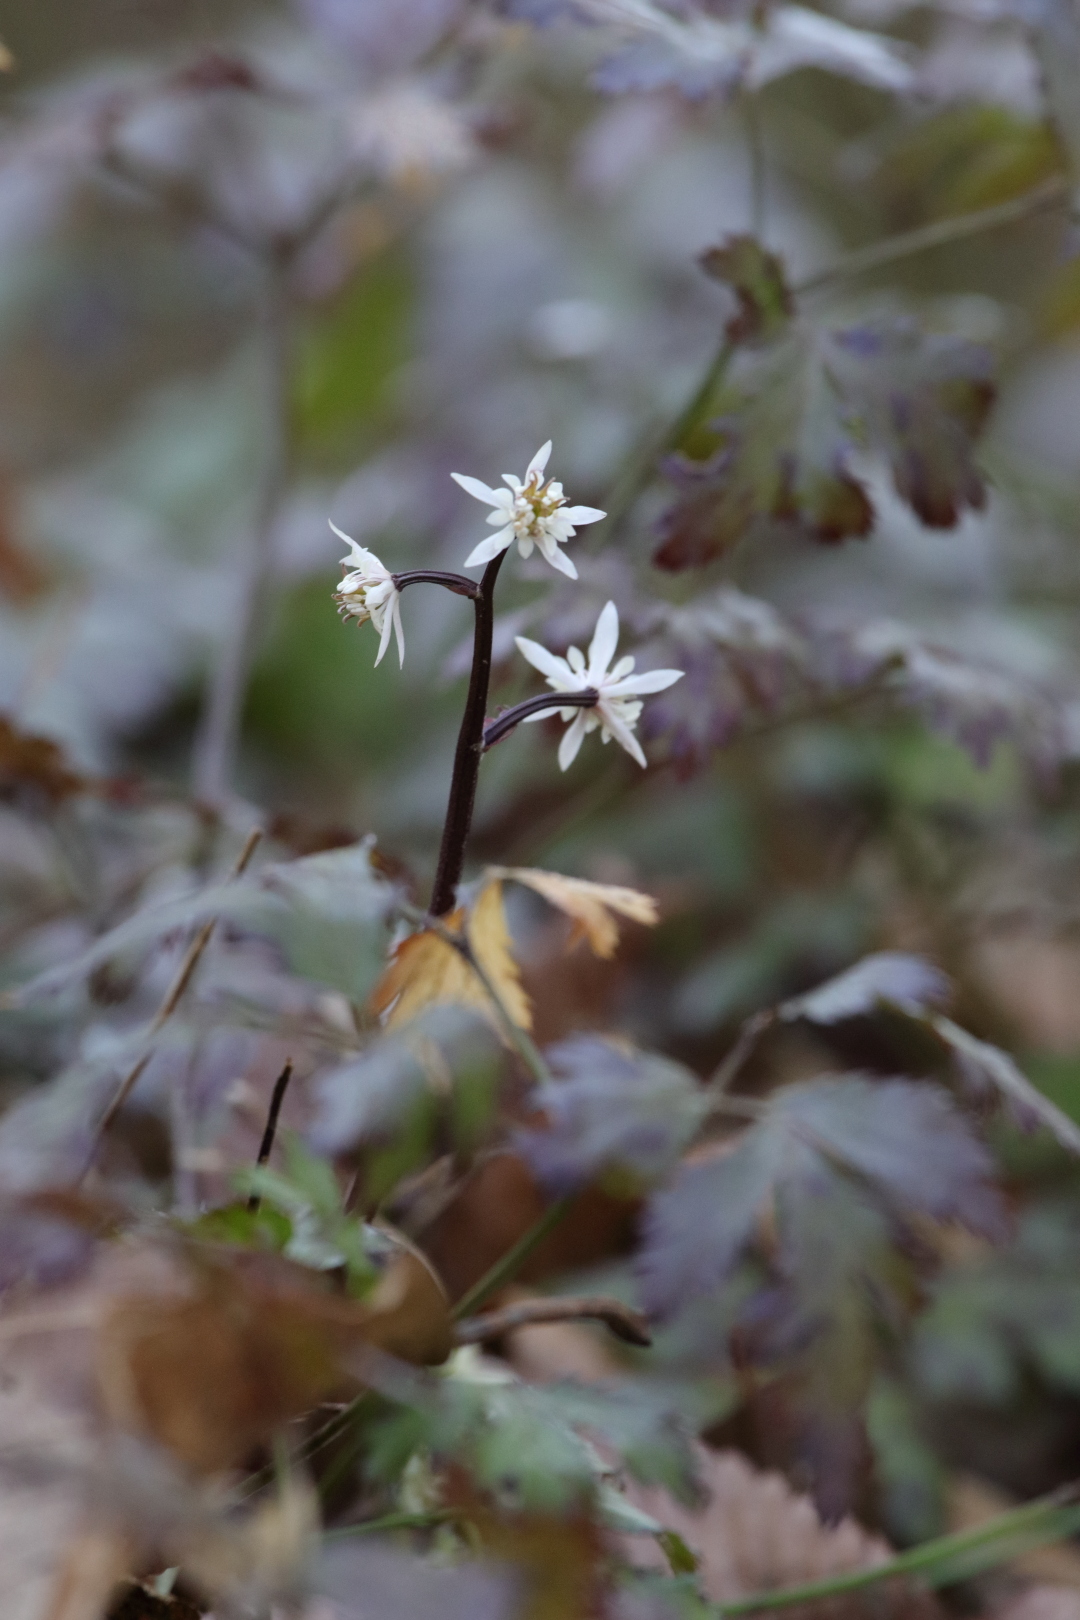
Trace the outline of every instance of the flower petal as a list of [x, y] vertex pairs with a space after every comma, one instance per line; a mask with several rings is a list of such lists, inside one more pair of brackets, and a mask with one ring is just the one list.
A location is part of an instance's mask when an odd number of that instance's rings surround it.
[[350, 555], [339, 560], [343, 563], [352, 563], [355, 570], [370, 576], [373, 563], [377, 569], [383, 568], [374, 555], [338, 528], [332, 521], [328, 520], [329, 526], [335, 534], [350, 547]]
[[526, 483], [532, 474], [543, 474], [551, 454], [552, 448], [552, 441], [548, 440], [536, 453], [530, 462], [526, 471]]
[[558, 752], [558, 762], [561, 770], [566, 771], [576, 758], [586, 734], [585, 711], [578, 713], [561, 740]]
[[604, 690], [605, 696], [615, 698], [639, 694], [655, 693], [667, 689], [683, 676], [685, 672], [672, 669], [662, 669], [632, 675], [606, 686]]
[[588, 652], [590, 677], [596, 684], [606, 673], [617, 646], [619, 634], [619, 623], [617, 610], [613, 601], [609, 601], [600, 614]]
[[375, 668], [379, 665], [388, 647], [393, 627], [393, 611], [385, 611], [381, 627], [381, 636], [378, 653], [375, 662]]
[[472, 497], [492, 506], [500, 504], [500, 493], [495, 491], [476, 478], [454, 472], [449, 476]]
[[400, 593], [395, 592], [392, 608], [392, 613], [399, 655], [399, 667], [403, 668], [405, 647], [401, 614]]
[[515, 641], [522, 656], [536, 669], [556, 685], [556, 690], [578, 690], [583, 688], [583, 684], [574, 674], [565, 660], [556, 656], [540, 644], [522, 636], [516, 636]]
[[514, 535], [513, 526], [509, 526], [479, 542], [466, 559], [463, 566], [468, 567], [488, 562], [505, 550], [511, 544]]
[[537, 543], [546, 560], [558, 571], [570, 578], [576, 580], [578, 575], [575, 565], [553, 540], [546, 536], [541, 536]]
[[582, 526], [597, 522], [605, 518], [608, 514], [604, 511], [586, 506], [570, 506], [562, 509], [561, 515], [575, 526]]
[[642, 768], [646, 768], [647, 762], [639, 743], [631, 730], [610, 706], [601, 701], [598, 708], [603, 725], [610, 734], [620, 745]]

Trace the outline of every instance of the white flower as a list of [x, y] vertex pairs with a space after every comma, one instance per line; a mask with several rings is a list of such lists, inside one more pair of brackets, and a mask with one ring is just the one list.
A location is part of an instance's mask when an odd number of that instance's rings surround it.
[[[618, 644], [619, 624], [616, 606], [609, 600], [599, 617], [586, 660], [579, 648], [569, 647], [566, 660], [558, 657], [539, 644], [523, 637], [515, 637], [517, 646], [529, 663], [547, 677], [548, 684], [557, 692], [576, 692], [594, 688], [600, 697], [593, 708], [565, 708], [560, 711], [562, 720], [572, 722], [562, 739], [558, 754], [560, 768], [565, 771], [575, 758], [586, 734], [600, 726], [605, 745], [612, 736], [643, 768], [647, 762], [633, 731], [643, 707], [637, 695], [660, 692], [674, 684], [685, 673], [671, 668], [632, 675], [636, 660], [631, 656], [623, 656], [610, 671], [608, 667]], [[548, 717], [543, 713], [525, 717], [532, 721]]]
[[495, 508], [486, 521], [498, 528], [498, 532], [477, 545], [465, 561], [466, 567], [489, 562], [517, 540], [520, 554], [524, 559], [530, 555], [535, 544], [549, 563], [572, 579], [578, 578], [575, 566], [559, 548], [575, 534], [575, 528], [599, 521], [607, 515], [599, 509], [582, 506], [567, 506], [561, 482], [544, 480], [544, 472], [553, 446], [549, 440], [534, 456], [527, 469], [524, 483], [513, 475], [503, 474], [507, 489], [492, 489], [477, 479], [456, 473], [450, 475], [469, 495]]
[[404, 642], [400, 608], [400, 594], [395, 585], [393, 576], [372, 552], [360, 546], [331, 522], [330, 527], [337, 536], [350, 546], [350, 554], [340, 560], [344, 564], [353, 564], [352, 568], [342, 579], [334, 595], [342, 615], [354, 617], [360, 625], [369, 619], [381, 637], [376, 666], [381, 662], [388, 646], [392, 628], [396, 633], [400, 664], [404, 659]]

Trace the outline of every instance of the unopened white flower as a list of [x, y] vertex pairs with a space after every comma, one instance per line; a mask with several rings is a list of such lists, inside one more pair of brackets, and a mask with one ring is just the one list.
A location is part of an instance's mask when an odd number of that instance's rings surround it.
[[[566, 708], [559, 711], [562, 719], [570, 724], [560, 743], [558, 758], [561, 769], [565, 771], [576, 757], [585, 735], [601, 726], [603, 744], [613, 737], [643, 768], [647, 761], [633, 732], [643, 707], [638, 697], [664, 690], [681, 678], [685, 672], [667, 668], [634, 675], [635, 658], [625, 655], [609, 670], [618, 642], [619, 624], [616, 606], [610, 600], [600, 614], [588, 652], [588, 660], [576, 646], [569, 647], [566, 659], [558, 657], [539, 644], [524, 637], [515, 638], [519, 650], [531, 665], [545, 675], [554, 692], [577, 692], [595, 688], [600, 698], [592, 708]], [[530, 722], [548, 717], [542, 713], [526, 717]]]
[[330, 527], [337, 536], [349, 545], [351, 551], [340, 562], [353, 565], [342, 579], [334, 595], [342, 615], [355, 618], [360, 625], [370, 619], [381, 639], [375, 663], [377, 667], [386, 652], [392, 628], [396, 634], [400, 664], [404, 659], [404, 642], [400, 608], [400, 595], [392, 575], [372, 552], [360, 546], [331, 522]]
[[567, 506], [561, 483], [543, 479], [552, 446], [549, 440], [535, 455], [527, 468], [524, 483], [513, 475], [503, 474], [506, 489], [492, 489], [477, 479], [456, 473], [450, 475], [466, 492], [494, 509], [486, 520], [499, 531], [478, 544], [466, 559], [466, 567], [489, 562], [517, 540], [521, 557], [528, 558], [535, 544], [551, 565], [572, 579], [578, 578], [575, 566], [559, 548], [574, 535], [577, 527], [600, 521], [607, 514], [599, 509], [583, 506]]

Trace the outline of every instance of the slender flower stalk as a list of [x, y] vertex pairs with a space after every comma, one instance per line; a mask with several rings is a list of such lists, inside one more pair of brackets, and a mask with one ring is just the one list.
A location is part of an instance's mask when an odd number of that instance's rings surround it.
[[590, 688], [576, 693], [540, 694], [506, 710], [486, 726], [483, 735], [483, 751], [488, 751], [524, 721], [544, 717], [552, 711], [569, 707], [586, 708], [593, 707], [599, 702], [599, 692]]
[[[566, 659], [558, 657], [539, 644], [521, 636], [515, 641], [524, 658], [544, 675], [556, 693], [581, 694], [595, 689], [596, 701], [583, 707], [568, 704], [561, 709], [561, 718], [570, 723], [560, 745], [558, 757], [560, 768], [565, 771], [576, 757], [586, 734], [600, 727], [603, 744], [613, 737], [643, 768], [648, 763], [633, 731], [643, 707], [639, 696], [663, 691], [683, 677], [683, 670], [664, 669], [634, 674], [635, 657], [626, 655], [608, 670], [618, 644], [619, 624], [615, 603], [609, 600], [599, 616], [587, 657], [576, 647], [569, 647]], [[526, 723], [542, 718], [541, 713], [522, 716]]]
[[429, 910], [432, 916], [440, 917], [453, 910], [464, 864], [465, 849], [471, 824], [477, 782], [484, 741], [484, 726], [490, 678], [494, 616], [493, 602], [495, 585], [505, 554], [504, 548], [488, 562], [474, 601], [475, 622], [472, 666], [467, 697], [456, 749], [451, 785], [436, 874]]

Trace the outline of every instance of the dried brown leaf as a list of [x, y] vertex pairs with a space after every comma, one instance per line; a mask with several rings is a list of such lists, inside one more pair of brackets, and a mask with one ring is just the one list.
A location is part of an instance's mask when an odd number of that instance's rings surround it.
[[370, 1299], [358, 1302], [326, 1291], [311, 1271], [275, 1256], [240, 1251], [211, 1258], [203, 1252], [189, 1269], [186, 1286], [170, 1293], [144, 1292], [115, 1300], [97, 1336], [97, 1375], [105, 1412], [118, 1427], [157, 1442], [194, 1474], [209, 1474], [241, 1463], [254, 1447], [269, 1440], [280, 1425], [336, 1394], [353, 1391], [357, 1378], [348, 1370], [355, 1351], [369, 1344], [409, 1361], [426, 1363], [444, 1360], [452, 1342], [446, 1298], [431, 1268], [409, 1249], [392, 1260]]
[[[77, 1413], [46, 1400], [26, 1377], [17, 1377], [6, 1365], [0, 1391], [0, 1612], [6, 1620], [42, 1620], [80, 1530], [82, 1505], [81, 1476], [93, 1454], [93, 1439], [87, 1426]], [[103, 1603], [111, 1587], [111, 1579], [98, 1599]]]
[[488, 1557], [511, 1569], [520, 1580], [523, 1593], [517, 1620], [592, 1620], [598, 1614], [603, 1575], [604, 1551], [601, 1536], [594, 1523], [585, 1516], [556, 1517], [535, 1513], [499, 1513], [460, 1472], [451, 1471], [446, 1497], [447, 1505], [460, 1509], [469, 1526], [470, 1535]]
[[613, 913], [646, 926], [655, 926], [660, 917], [654, 897], [627, 887], [603, 884], [537, 869], [496, 867], [488, 869], [488, 876], [495, 880], [512, 880], [530, 888], [573, 920], [574, 926], [567, 948], [584, 938], [598, 957], [609, 958], [614, 954], [619, 938], [619, 929]]
[[127, 1538], [115, 1527], [83, 1528], [68, 1544], [51, 1600], [42, 1620], [99, 1620], [109, 1599], [130, 1566], [132, 1548]]
[[[372, 993], [372, 1006], [377, 1014], [388, 1014], [386, 1022], [391, 1029], [406, 1023], [428, 1006], [450, 1004], [476, 1007], [497, 1024], [491, 1000], [482, 982], [463, 955], [433, 930], [424, 929], [406, 939], [396, 948], [390, 964]], [[445, 920], [447, 928], [459, 932], [464, 928], [475, 959], [495, 987], [510, 1018], [522, 1029], [532, 1028], [531, 1005], [523, 989], [504, 914], [501, 882], [486, 883], [470, 913], [461, 907]]]
[[[709, 1497], [705, 1506], [694, 1509], [679, 1503], [662, 1487], [629, 1483], [625, 1489], [631, 1502], [677, 1533], [699, 1560], [699, 1577], [705, 1596], [714, 1602], [728, 1602], [753, 1593], [781, 1589], [884, 1563], [892, 1555], [888, 1545], [849, 1518], [832, 1527], [824, 1526], [810, 1497], [796, 1493], [779, 1474], [762, 1472], [736, 1451], [717, 1452], [703, 1446], [696, 1447], [699, 1475]], [[933, 1597], [905, 1583], [890, 1580], [859, 1591], [785, 1609], [788, 1620], [859, 1620], [872, 1614], [876, 1620], [931, 1620], [940, 1612]], [[629, 1561], [640, 1567], [668, 1568], [664, 1552], [646, 1537], [622, 1537], [623, 1550]]]
[[22, 732], [5, 717], [0, 716], [0, 796], [13, 797], [31, 794], [36, 798], [55, 804], [86, 787], [85, 779], [70, 768], [66, 757], [60, 746], [49, 738]]
[[1080, 1620], [1080, 1593], [1072, 1586], [1048, 1585], [1035, 1585], [1013, 1598], [1002, 1607], [993, 1611], [994, 1620]]

